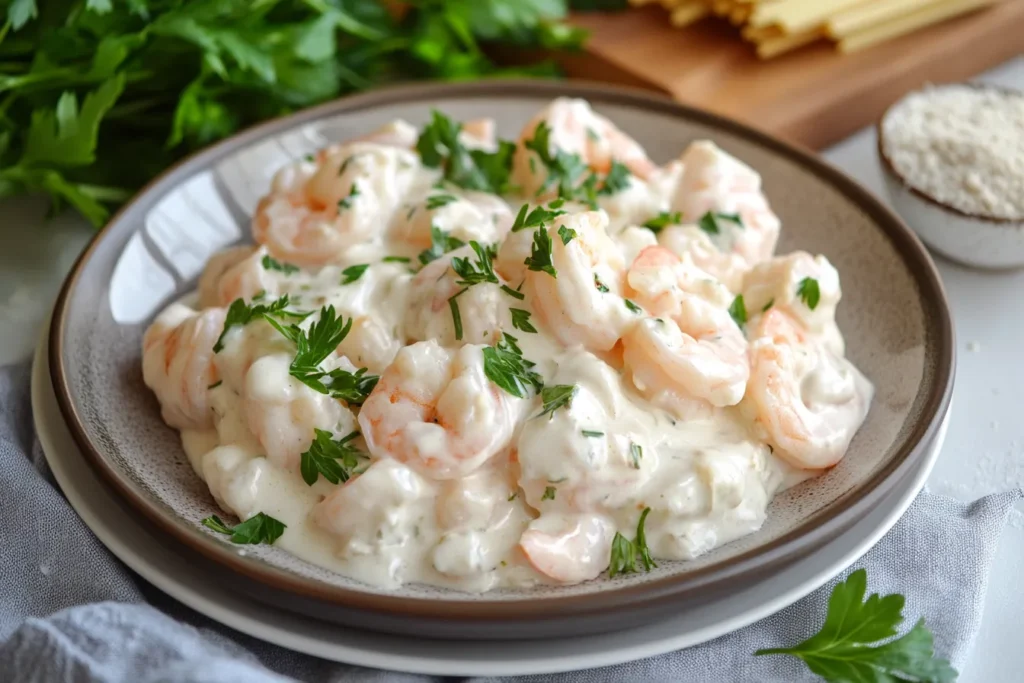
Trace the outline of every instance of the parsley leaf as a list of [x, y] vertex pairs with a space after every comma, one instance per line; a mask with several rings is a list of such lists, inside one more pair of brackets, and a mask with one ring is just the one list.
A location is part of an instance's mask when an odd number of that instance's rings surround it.
[[525, 295], [523, 293], [510, 288], [508, 285], [501, 285], [501, 290], [513, 298], [521, 301], [525, 299]]
[[814, 278], [806, 277], [799, 282], [797, 290], [797, 295], [812, 311], [815, 310], [820, 300], [820, 290], [818, 281]]
[[440, 194], [428, 197], [426, 204], [426, 208], [429, 210], [434, 210], [442, 207], [459, 200], [455, 196], [448, 194]]
[[640, 461], [642, 458], [642, 447], [638, 444], [630, 440], [630, 456], [634, 469], [640, 469]]
[[521, 398], [526, 398], [530, 387], [539, 392], [543, 386], [543, 379], [532, 369], [536, 364], [523, 358], [521, 349], [517, 345], [517, 338], [505, 333], [497, 345], [483, 349], [485, 375], [496, 385], [512, 395]]
[[682, 213], [678, 212], [662, 212], [642, 224], [642, 227], [646, 227], [656, 233], [671, 225], [681, 224], [682, 220]]
[[478, 258], [473, 264], [467, 257], [458, 257], [452, 258], [451, 263], [452, 270], [461, 278], [455, 284], [470, 286], [481, 283], [489, 283], [498, 284], [499, 280], [493, 269], [493, 259], [497, 254], [497, 247], [492, 245], [484, 247], [475, 241], [470, 241], [470, 246]]
[[554, 268], [552, 260], [552, 242], [547, 230], [542, 228], [535, 231], [534, 236], [533, 243], [531, 247], [531, 255], [524, 262], [528, 269], [532, 271], [546, 272], [553, 277], [557, 277], [557, 270]]
[[698, 225], [702, 230], [710, 235], [717, 235], [721, 233], [720, 221], [728, 221], [734, 223], [740, 227], [744, 227], [742, 220], [738, 214], [728, 214], [708, 211], [699, 220]]
[[278, 271], [287, 276], [299, 272], [300, 269], [296, 266], [291, 264], [278, 261], [269, 255], [265, 255], [261, 261], [262, 267], [266, 270]]
[[[533, 209], [529, 210], [529, 204], [523, 204], [520, 209], [513, 223], [511, 230], [513, 232], [518, 232], [522, 230], [541, 227], [558, 216], [565, 214], [565, 211], [559, 210], [556, 206], [554, 209], [537, 206]], [[554, 207], [554, 201], [549, 206]]]
[[400, 256], [387, 256], [382, 259], [382, 262], [387, 263], [408, 263], [412, 260], [408, 257]]
[[767, 312], [774, 304], [774, 298], [772, 298], [766, 303], [762, 309], [762, 312]]
[[736, 296], [728, 310], [730, 315], [732, 318], [740, 328], [744, 327], [748, 320], [748, 315], [743, 296], [742, 294]]
[[607, 174], [604, 179], [604, 185], [597, 193], [601, 195], [611, 195], [621, 191], [629, 187], [631, 174], [628, 168], [617, 160], [613, 160]]
[[465, 287], [458, 292], [450, 297], [448, 300], [449, 307], [452, 315], [455, 332], [455, 339], [459, 341], [463, 340], [463, 327], [460, 309], [458, 308], [457, 298], [469, 288]]
[[441, 168], [445, 180], [463, 188], [500, 194], [507, 192], [515, 144], [501, 140], [495, 152], [466, 148], [458, 137], [463, 125], [453, 121], [440, 112], [433, 110], [430, 122], [423, 128], [415, 147], [424, 165], [431, 168]]
[[903, 621], [904, 596], [897, 594], [882, 596], [874, 593], [864, 600], [867, 579], [865, 569], [859, 569], [835, 586], [830, 597], [824, 625], [819, 633], [793, 647], [758, 650], [755, 655], [786, 654], [801, 658], [812, 672], [828, 681], [860, 681], [880, 683], [909, 680], [937, 683], [950, 683], [956, 679], [957, 673], [946, 660], [935, 658], [932, 635], [921, 618], [909, 632], [894, 640], [878, 644], [898, 634], [897, 628]]
[[284, 532], [286, 525], [278, 520], [264, 513], [260, 512], [232, 528], [227, 526], [216, 514], [202, 520], [202, 524], [216, 532], [231, 536], [231, 542], [237, 544], [273, 544]]
[[608, 571], [610, 579], [619, 574], [637, 572], [636, 562], [639, 557], [645, 571], [658, 567], [651, 557], [646, 541], [645, 532], [645, 521], [652, 508], [647, 507], [643, 511], [639, 519], [635, 541], [629, 540], [616, 531], [612, 542], [610, 562]]
[[546, 486], [541, 499], [542, 501], [547, 500], [555, 500], [556, 494], [556, 488], [552, 486]]
[[450, 237], [448, 233], [442, 230], [435, 225], [431, 225], [431, 247], [423, 251], [418, 255], [418, 259], [422, 265], [426, 265], [439, 258], [446, 253], [465, 246], [465, 242], [454, 237]]
[[554, 412], [561, 408], [569, 408], [573, 399], [578, 391], [577, 385], [555, 385], [550, 387], [545, 386], [541, 392], [541, 397], [543, 405], [542, 412], [537, 416], [550, 415], [549, 419], [553, 418]]
[[597, 274], [595, 272], [594, 277], [594, 281], [595, 287], [599, 292], [603, 293], [607, 293], [610, 291], [609, 288], [600, 281]]
[[577, 237], [577, 233], [574, 229], [568, 228], [563, 225], [558, 228], [558, 233], [562, 241], [563, 245], [568, 245], [573, 239]]
[[526, 310], [514, 308], [510, 308], [513, 327], [524, 332], [531, 333], [537, 333], [537, 330], [530, 322], [531, 313]]
[[311, 315], [311, 312], [297, 312], [285, 310], [290, 303], [288, 295], [284, 295], [272, 303], [251, 305], [246, 303], [242, 298], [237, 299], [231, 303], [226, 314], [223, 329], [213, 347], [214, 353], [219, 353], [224, 347], [224, 339], [233, 326], [244, 326], [257, 319], [262, 319], [279, 328], [278, 319], [296, 319], [300, 321]]
[[331, 432], [315, 428], [315, 435], [308, 450], [301, 454], [300, 471], [304, 481], [310, 486], [314, 485], [320, 475], [333, 484], [337, 484], [348, 481], [353, 471], [358, 467], [361, 451], [347, 444], [359, 436], [359, 432], [353, 432], [338, 440], [333, 440]]
[[340, 285], [346, 285], [358, 281], [369, 267], [369, 264], [358, 264], [345, 268], [342, 272], [342, 280], [340, 281]]
[[604, 436], [604, 433], [599, 431], [585, 430], [580, 431], [584, 437], [600, 437]]
[[349, 194], [338, 202], [338, 209], [339, 211], [350, 208], [355, 197], [359, 196], [361, 194], [356, 183], [351, 184]]
[[643, 312], [642, 308], [630, 300], [628, 299], [624, 299], [624, 304], [628, 310], [635, 314], [640, 314]]

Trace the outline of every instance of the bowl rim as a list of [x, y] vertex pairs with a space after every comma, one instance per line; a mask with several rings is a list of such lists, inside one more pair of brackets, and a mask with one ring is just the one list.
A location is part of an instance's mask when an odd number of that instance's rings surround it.
[[[57, 403], [74, 439], [93, 468], [134, 508], [166, 533], [227, 568], [275, 588], [356, 611], [401, 618], [428, 618], [467, 622], [516, 622], [606, 614], [610, 610], [651, 608], [670, 599], [726, 588], [735, 582], [754, 581], [767, 571], [807, 554], [849, 526], [909, 472], [931, 443], [949, 406], [954, 380], [955, 349], [953, 324], [946, 294], [934, 263], [918, 237], [872, 193], [811, 151], [717, 114], [683, 105], [650, 91], [583, 81], [562, 82], [519, 79], [497, 79], [484, 82], [398, 85], [349, 96], [259, 124], [186, 157], [153, 179], [100, 230], [75, 262], [60, 291], [54, 309], [48, 356]], [[872, 477], [777, 539], [718, 563], [660, 578], [585, 594], [502, 600], [480, 597], [465, 600], [373, 593], [333, 585], [239, 555], [234, 547], [167, 513], [116, 469], [90, 439], [70, 391], [64, 348], [70, 301], [93, 256], [109, 236], [130, 221], [144, 197], [161, 195], [223, 155], [280, 131], [327, 117], [389, 105], [462, 97], [484, 99], [488, 97], [583, 97], [595, 103], [625, 106], [705, 125], [744, 139], [815, 173], [869, 215], [904, 261], [924, 304], [926, 329], [935, 343], [934, 384], [901, 450]]]
[[988, 83], [955, 82], [936, 85], [930, 85], [910, 91], [887, 107], [875, 124], [877, 152], [884, 172], [899, 182], [902, 187], [912, 195], [928, 204], [959, 217], [989, 224], [998, 227], [1008, 227], [1013, 228], [1024, 227], [1024, 217], [1016, 218], [1007, 218], [983, 215], [964, 210], [947, 203], [914, 186], [906, 177], [899, 172], [885, 151], [884, 123], [890, 114], [911, 96], [931, 90], [940, 90], [952, 87], [965, 87], [980, 91], [988, 90], [1016, 96], [1024, 100], [1024, 91]]

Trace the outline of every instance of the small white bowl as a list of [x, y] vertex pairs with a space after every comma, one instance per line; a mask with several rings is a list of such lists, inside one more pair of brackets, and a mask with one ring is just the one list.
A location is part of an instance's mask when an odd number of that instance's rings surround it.
[[[902, 103], [902, 98], [887, 109], [876, 126], [880, 164], [891, 204], [907, 223], [931, 249], [956, 262], [973, 267], [989, 269], [1004, 269], [1024, 267], [1024, 220], [995, 218], [966, 212], [949, 205], [914, 187], [900, 174], [885, 153], [883, 123], [893, 109]], [[979, 85], [972, 87], [1001, 90], [990, 86]]]

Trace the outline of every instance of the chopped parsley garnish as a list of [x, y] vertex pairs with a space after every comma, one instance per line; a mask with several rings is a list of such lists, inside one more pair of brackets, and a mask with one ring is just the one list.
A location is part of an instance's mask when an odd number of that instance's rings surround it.
[[630, 573], [638, 571], [636, 565], [638, 557], [645, 571], [658, 567], [651, 557], [646, 541], [644, 527], [646, 518], [651, 511], [649, 507], [644, 509], [640, 517], [637, 528], [636, 538], [633, 542], [616, 532], [612, 542], [610, 562], [608, 571], [610, 579], [622, 573]]
[[484, 348], [482, 352], [484, 357], [484, 371], [489, 380], [508, 393], [519, 398], [526, 398], [531, 387], [538, 392], [543, 388], [543, 380], [540, 375], [532, 370], [536, 364], [523, 358], [521, 349], [517, 345], [517, 339], [506, 332], [496, 346]]
[[458, 198], [449, 194], [441, 194], [428, 197], [426, 204], [426, 208], [429, 210], [434, 210], [442, 207], [454, 202], [458, 201]]
[[266, 270], [270, 270], [282, 272], [286, 276], [299, 272], [300, 269], [294, 265], [278, 261], [269, 255], [265, 255], [261, 261], [262, 267]]
[[507, 141], [499, 141], [498, 148], [495, 152], [466, 148], [458, 138], [463, 125], [454, 122], [443, 114], [435, 110], [432, 114], [431, 122], [424, 128], [416, 144], [416, 148], [424, 165], [431, 168], [441, 168], [444, 179], [460, 187], [499, 194], [507, 193], [515, 144]]
[[728, 310], [730, 315], [732, 318], [740, 328], [744, 327], [748, 320], [748, 315], [743, 296], [742, 294], [736, 296]]
[[320, 369], [320, 363], [332, 354], [351, 329], [352, 319], [346, 321], [336, 313], [332, 304], [321, 309], [319, 319], [305, 332], [295, 323], [285, 326], [272, 319], [268, 320], [279, 332], [297, 346], [297, 353], [291, 364], [289, 374], [316, 391], [341, 399], [352, 405], [360, 405], [375, 387], [379, 377], [367, 374], [367, 368], [362, 368], [353, 373], [339, 368], [327, 372]]
[[254, 302], [262, 300], [266, 295], [266, 289], [261, 289], [252, 297], [252, 301]]
[[629, 299], [623, 299], [626, 308], [635, 314], [641, 314], [643, 309]]
[[389, 263], [410, 263], [411, 259], [409, 257], [399, 256], [387, 256], [382, 259], [382, 262]]
[[556, 492], [556, 488], [552, 486], [546, 486], [541, 499], [542, 501], [547, 500], [555, 500]]
[[216, 514], [202, 520], [202, 524], [213, 531], [230, 536], [231, 542], [237, 544], [273, 544], [284, 532], [286, 525], [278, 520], [264, 513], [260, 512], [234, 527], [227, 526]]
[[315, 435], [308, 450], [301, 454], [300, 469], [303, 480], [310, 486], [314, 485], [320, 475], [333, 484], [337, 484], [347, 481], [358, 466], [361, 452], [348, 444], [359, 436], [359, 432], [353, 432], [338, 440], [333, 440], [331, 432], [315, 428]]
[[863, 681], [867, 682], [912, 681], [935, 683], [952, 683], [958, 675], [947, 660], [935, 657], [932, 634], [921, 618], [906, 634], [894, 639], [898, 634], [897, 628], [903, 621], [904, 596], [897, 594], [882, 596], [874, 593], [864, 601], [867, 577], [865, 569], [858, 569], [834, 587], [828, 602], [827, 613], [821, 631], [794, 647], [761, 649], [755, 655], [787, 654], [801, 659], [813, 673], [830, 682]]
[[531, 313], [525, 309], [510, 308], [513, 327], [524, 332], [531, 333], [537, 333], [537, 330], [530, 322]]
[[264, 319], [273, 325], [278, 326], [277, 320], [286, 319], [295, 319], [300, 321], [309, 316], [312, 312], [298, 312], [285, 310], [289, 304], [289, 295], [284, 295], [270, 304], [262, 304], [250, 305], [240, 298], [232, 302], [227, 311], [223, 329], [213, 347], [213, 352], [218, 353], [223, 349], [225, 337], [232, 327], [246, 325], [256, 319]]
[[314, 160], [314, 155], [312, 154], [306, 154], [303, 156], [303, 160], [307, 162], [313, 162]]
[[459, 341], [463, 340], [463, 327], [460, 309], [457, 302], [457, 298], [469, 288], [465, 287], [458, 292], [450, 297], [448, 300], [449, 307], [452, 315], [455, 332], [455, 339]]
[[348, 157], [340, 164], [338, 174], [339, 177], [342, 176], [353, 162], [360, 154], [353, 154]]
[[470, 246], [476, 255], [478, 260], [471, 263], [469, 257], [456, 257], [451, 260], [451, 268], [460, 278], [455, 284], [470, 286], [484, 282], [497, 284], [499, 281], [493, 269], [493, 259], [497, 254], [497, 247], [490, 245], [485, 247], [474, 241], [470, 241]]
[[661, 212], [655, 217], [648, 220], [641, 225], [651, 230], [657, 234], [662, 230], [670, 225], [680, 224], [682, 221], [682, 213], [678, 212]]
[[417, 256], [421, 264], [426, 265], [439, 258], [445, 254], [466, 245], [465, 242], [457, 238], [450, 237], [448, 233], [442, 230], [435, 225], [431, 225], [431, 247], [423, 251]]
[[359, 196], [360, 192], [357, 183], [352, 183], [349, 194], [338, 202], [338, 207], [339, 211], [350, 208], [355, 197]]
[[518, 495], [518, 492], [513, 492], [508, 496], [507, 501], [510, 502], [514, 500], [515, 500]]
[[517, 232], [527, 229], [542, 227], [556, 217], [564, 214], [566, 212], [558, 209], [563, 203], [559, 203], [556, 208], [554, 201], [548, 206], [554, 209], [546, 208], [542, 206], [538, 206], [529, 211], [529, 204], [523, 204], [518, 213], [510, 231]]
[[506, 285], [502, 285], [501, 288], [502, 291], [515, 299], [520, 300], [524, 300], [526, 296], [522, 293], [513, 289]]
[[340, 283], [342, 285], [346, 285], [358, 281], [369, 267], [369, 264], [358, 264], [345, 268], [342, 272], [342, 279]]
[[531, 271], [545, 272], [549, 274], [553, 277], [557, 277], [557, 270], [554, 268], [552, 260], [552, 242], [547, 230], [542, 228], [535, 231], [531, 248], [531, 255], [524, 262]]
[[585, 437], [592, 438], [603, 437], [605, 433], [598, 431], [586, 430], [582, 430], [581, 434]]
[[629, 446], [630, 456], [634, 469], [640, 469], [640, 461], [642, 458], [642, 447], [638, 444], [632, 441], [631, 441]]
[[820, 290], [818, 281], [814, 278], [806, 277], [798, 283], [797, 295], [808, 307], [812, 312], [816, 308], [820, 300]]
[[597, 290], [602, 293], [607, 293], [610, 291], [608, 287], [603, 284], [599, 279], [596, 273], [594, 275], [594, 283]]
[[541, 397], [543, 405], [542, 412], [537, 416], [550, 415], [549, 419], [553, 417], [554, 412], [561, 408], [569, 408], [573, 399], [578, 391], [577, 385], [555, 385], [550, 387], [546, 386], [541, 392]]
[[767, 312], [774, 304], [774, 298], [771, 298], [765, 305], [762, 309], [762, 312]]
[[223, 380], [218, 380], [218, 381], [212, 384], [208, 385], [207, 390], [211, 390], [220, 386], [223, 384]]
[[610, 166], [608, 173], [605, 177], [603, 186], [597, 193], [601, 195], [611, 195], [628, 188], [629, 186], [631, 174], [628, 168], [617, 160], [613, 160]]
[[700, 218], [698, 223], [699, 227], [705, 232], [711, 235], [717, 235], [721, 233], [720, 221], [728, 221], [734, 223], [740, 227], [744, 227], [741, 219], [738, 214], [728, 214], [709, 211]]
[[577, 233], [574, 229], [568, 228], [563, 225], [558, 228], [558, 233], [562, 241], [563, 245], [568, 245], [573, 239], [577, 237]]

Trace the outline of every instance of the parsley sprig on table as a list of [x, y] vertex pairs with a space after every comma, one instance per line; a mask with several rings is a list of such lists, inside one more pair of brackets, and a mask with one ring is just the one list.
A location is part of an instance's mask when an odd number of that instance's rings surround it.
[[[549, 48], [576, 47], [582, 42], [583, 32], [558, 22], [566, 15], [566, 1], [522, 2], [515, 0], [436, 0], [412, 3], [324, 0], [93, 0], [85, 2], [9, 0], [0, 7], [0, 197], [41, 191], [51, 197], [54, 210], [69, 204], [97, 226], [106, 221], [110, 209], [184, 155], [258, 121], [386, 83], [414, 79], [466, 79], [503, 74], [556, 75], [552, 63], [502, 70], [491, 61], [481, 44]], [[445, 171], [458, 183], [494, 186], [500, 184], [510, 152], [507, 144], [494, 155], [458, 152]]]
[[872, 593], [865, 601], [867, 575], [863, 568], [850, 574], [846, 580], [836, 585], [830, 597], [825, 621], [819, 633], [793, 647], [757, 650], [756, 655], [786, 654], [800, 658], [812, 672], [831, 682], [862, 681], [866, 683], [894, 683], [898, 681], [913, 681], [933, 683], [950, 683], [956, 679], [957, 673], [946, 660], [935, 657], [932, 635], [921, 618], [909, 632], [897, 638], [897, 628], [903, 621], [904, 596], [896, 594], [881, 596]]
[[202, 524], [213, 531], [230, 536], [231, 542], [237, 544], [273, 544], [284, 532], [287, 526], [275, 518], [261, 512], [233, 527], [229, 527], [215, 514], [202, 520]]
[[353, 432], [340, 439], [334, 440], [331, 432], [314, 428], [314, 438], [308, 450], [301, 454], [300, 465], [300, 472], [304, 481], [311, 487], [321, 475], [332, 484], [347, 482], [359, 465], [360, 459], [364, 454], [358, 449], [348, 444], [360, 436], [359, 432]]

